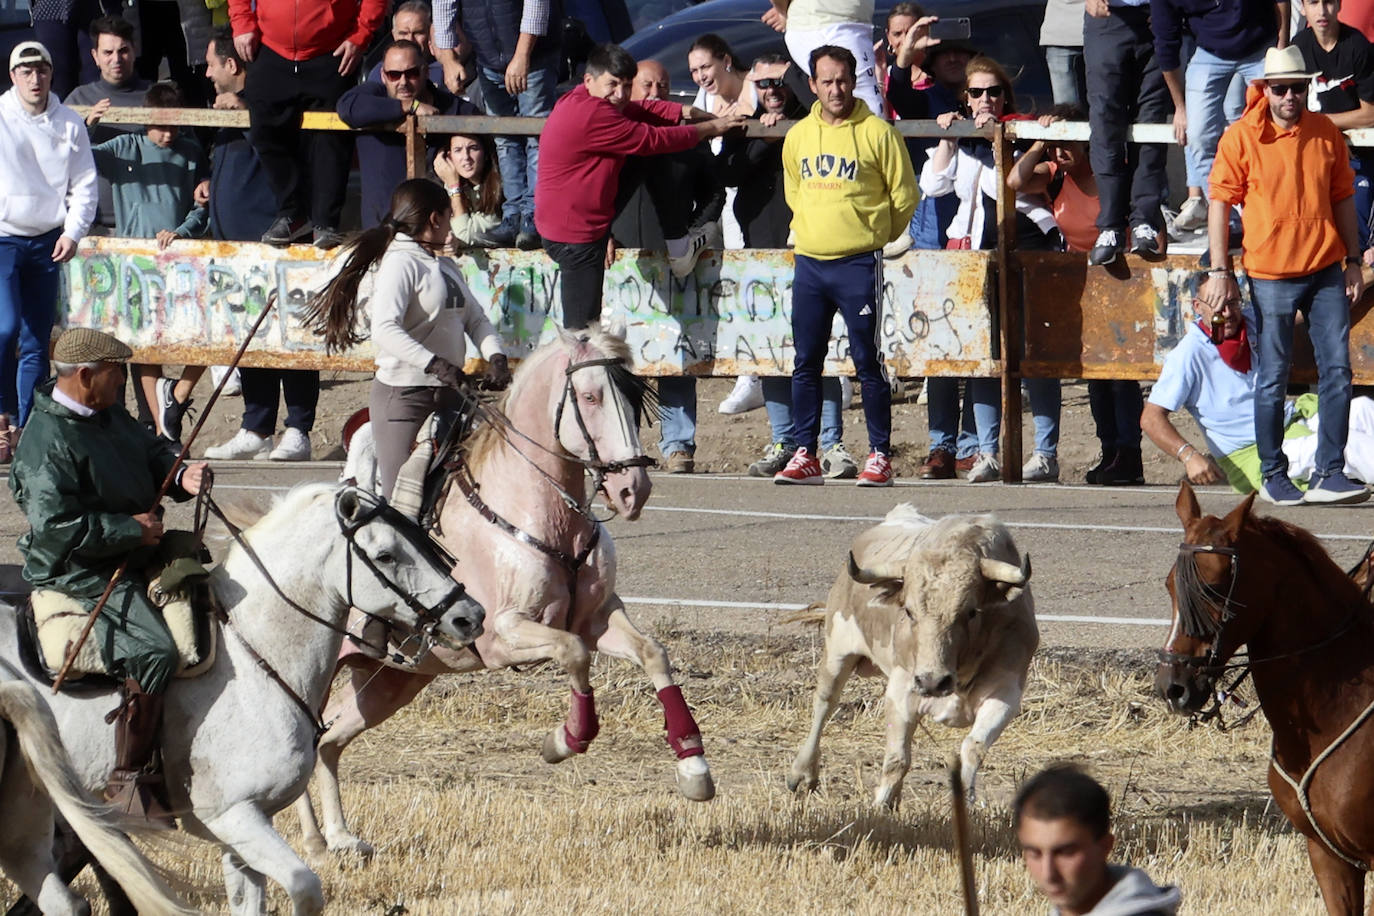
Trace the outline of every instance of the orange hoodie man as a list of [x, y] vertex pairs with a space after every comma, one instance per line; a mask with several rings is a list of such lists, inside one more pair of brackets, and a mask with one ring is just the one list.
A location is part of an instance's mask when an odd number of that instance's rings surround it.
[[[1363, 294], [1363, 282], [1353, 196], [1353, 174], [1344, 137], [1326, 116], [1306, 110], [1306, 96], [1313, 73], [1305, 72], [1301, 52], [1293, 46], [1267, 51], [1263, 78], [1251, 84], [1245, 114], [1224, 132], [1210, 176], [1209, 241], [1212, 267], [1200, 297], [1214, 308], [1241, 300], [1228, 251], [1228, 222], [1231, 206], [1243, 206], [1243, 264], [1249, 277], [1256, 312], [1258, 369], [1255, 400], [1255, 437], [1261, 460], [1261, 498], [1276, 505], [1352, 503], [1369, 499], [1369, 491], [1343, 474], [1351, 389], [1349, 348], [1350, 304]], [[1306, 496], [1288, 478], [1288, 461], [1282, 449], [1285, 395], [1291, 362], [1294, 315], [1304, 311], [1318, 367], [1320, 439]]]

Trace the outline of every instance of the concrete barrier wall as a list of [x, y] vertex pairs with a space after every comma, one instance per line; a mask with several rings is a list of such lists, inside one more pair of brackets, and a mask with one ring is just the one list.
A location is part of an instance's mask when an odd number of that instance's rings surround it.
[[[368, 343], [341, 355], [326, 355], [322, 342], [298, 322], [308, 297], [330, 274], [329, 256], [307, 245], [281, 249], [255, 244], [183, 240], [160, 252], [152, 241], [100, 238], [83, 241], [78, 256], [66, 266], [61, 298], [68, 324], [106, 329], [131, 343], [142, 361], [215, 365], [229, 360], [273, 292], [285, 310], [268, 318], [244, 359], [246, 365], [310, 368], [372, 369], [372, 353]], [[703, 257], [692, 277], [672, 278], [663, 254], [623, 249], [606, 277], [604, 317], [624, 328], [641, 372], [650, 375], [790, 374], [793, 354], [789, 319], [793, 270], [792, 252], [773, 250], [728, 251]], [[990, 317], [989, 254], [982, 252], [922, 252], [885, 263], [883, 346], [891, 370], [898, 375], [998, 375]], [[513, 357], [525, 356], [561, 324], [557, 267], [540, 251], [493, 250], [457, 259], [477, 300], [484, 305]], [[847, 336], [837, 316], [830, 354], [831, 371], [849, 371]]]

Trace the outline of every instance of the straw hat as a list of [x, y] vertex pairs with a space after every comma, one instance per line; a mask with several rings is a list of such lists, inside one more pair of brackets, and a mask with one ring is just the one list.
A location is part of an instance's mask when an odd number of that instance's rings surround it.
[[1259, 79], [1265, 81], [1284, 79], [1289, 80], [1309, 80], [1321, 74], [1307, 71], [1302, 52], [1297, 46], [1290, 45], [1282, 49], [1272, 47], [1266, 51], [1263, 76]]

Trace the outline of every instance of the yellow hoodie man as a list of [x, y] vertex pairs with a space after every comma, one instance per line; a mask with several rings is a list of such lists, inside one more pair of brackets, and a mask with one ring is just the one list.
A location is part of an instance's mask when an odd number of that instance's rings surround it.
[[816, 453], [820, 422], [820, 381], [836, 311], [842, 315], [849, 333], [849, 354], [861, 384], [870, 451], [856, 482], [860, 486], [891, 486], [890, 457], [891, 425], [890, 389], [880, 349], [883, 293], [882, 247], [906, 231], [919, 197], [908, 151], [896, 131], [854, 96], [856, 61], [848, 49], [826, 44], [811, 52], [811, 87], [818, 97], [810, 115], [789, 130], [783, 145], [785, 196], [791, 209], [796, 248], [791, 313], [794, 350], [792, 439], [799, 446], [786, 468], [774, 475], [774, 483], [813, 485], [825, 483]]
[[827, 119], [824, 102], [814, 102], [810, 115], [793, 126], [786, 135], [783, 151], [786, 199], [793, 213], [792, 225], [798, 254], [828, 260], [880, 249], [906, 231], [920, 198], [906, 145], [891, 124], [873, 114], [862, 100], [854, 99], [850, 112], [837, 123]]

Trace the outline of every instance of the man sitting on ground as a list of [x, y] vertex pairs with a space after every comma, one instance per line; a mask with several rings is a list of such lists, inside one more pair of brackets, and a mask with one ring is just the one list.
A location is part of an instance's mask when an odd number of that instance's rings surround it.
[[[1261, 487], [1261, 459], [1255, 440], [1254, 420], [1257, 377], [1253, 348], [1255, 329], [1253, 315], [1241, 311], [1239, 303], [1229, 299], [1216, 308], [1198, 299], [1193, 300], [1202, 322], [1192, 325], [1166, 360], [1141, 416], [1141, 428], [1158, 448], [1182, 462], [1188, 477], [1194, 484], [1211, 484], [1227, 480], [1237, 492], [1248, 493]], [[1286, 408], [1284, 448], [1290, 476], [1309, 477], [1316, 463], [1318, 418], [1315, 396], [1308, 393]], [[1351, 401], [1344, 473], [1367, 482], [1374, 474], [1374, 400], [1362, 396]], [[1199, 450], [1178, 433], [1169, 415], [1180, 408], [1188, 409], [1203, 430], [1208, 451]], [[1214, 344], [1207, 330], [1219, 320], [1221, 343]], [[1325, 502], [1309, 489], [1302, 502]]]
[[1108, 859], [1114, 847], [1109, 796], [1098, 782], [1071, 765], [1057, 765], [1043, 771], [1021, 786], [1014, 803], [1014, 821], [1028, 873], [1054, 908], [1051, 916], [1173, 916], [1182, 896], [1175, 886], [1158, 887], [1142, 869], [1109, 864]]

